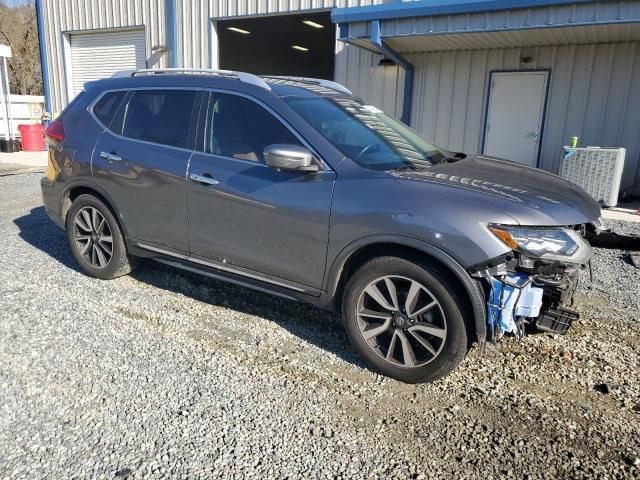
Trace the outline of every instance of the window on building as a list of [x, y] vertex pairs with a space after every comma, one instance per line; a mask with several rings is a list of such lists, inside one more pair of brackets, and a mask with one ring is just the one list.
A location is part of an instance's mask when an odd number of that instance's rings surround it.
[[129, 101], [122, 134], [127, 137], [157, 143], [183, 148], [187, 147], [190, 122], [195, 99], [196, 92], [187, 90], [151, 90], [147, 91], [135, 91]]

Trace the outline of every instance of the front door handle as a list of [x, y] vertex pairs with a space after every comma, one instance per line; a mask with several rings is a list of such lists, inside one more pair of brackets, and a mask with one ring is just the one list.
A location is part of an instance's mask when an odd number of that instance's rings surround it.
[[219, 184], [219, 181], [215, 179], [208, 174], [203, 174], [191, 173], [189, 177], [191, 181], [197, 182], [203, 184], [211, 185], [215, 185]]
[[116, 161], [121, 161], [122, 159], [121, 157], [113, 153], [108, 153], [104, 151], [100, 153], [100, 157], [106, 160], [111, 162]]

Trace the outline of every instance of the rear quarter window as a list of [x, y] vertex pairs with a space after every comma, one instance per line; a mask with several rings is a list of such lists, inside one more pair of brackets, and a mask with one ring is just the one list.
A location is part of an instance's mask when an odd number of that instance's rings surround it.
[[126, 110], [126, 115], [122, 131], [122, 135], [130, 138], [183, 148], [187, 147], [190, 122], [197, 92], [188, 90], [136, 90], [132, 95]]
[[104, 95], [96, 103], [93, 108], [93, 112], [103, 125], [109, 128], [114, 116], [126, 94], [123, 90], [118, 92], [111, 92]]

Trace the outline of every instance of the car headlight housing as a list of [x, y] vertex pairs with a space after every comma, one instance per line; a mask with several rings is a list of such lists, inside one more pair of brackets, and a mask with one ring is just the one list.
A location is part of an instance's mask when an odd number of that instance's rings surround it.
[[578, 233], [571, 229], [559, 227], [529, 227], [502, 225], [488, 225], [489, 230], [503, 243], [512, 249], [542, 259], [580, 263], [590, 254], [590, 249], [587, 243], [582, 239]]

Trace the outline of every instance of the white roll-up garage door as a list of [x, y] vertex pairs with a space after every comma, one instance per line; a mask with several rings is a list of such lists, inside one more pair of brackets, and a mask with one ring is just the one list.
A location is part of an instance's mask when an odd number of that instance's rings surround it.
[[82, 90], [84, 83], [102, 78], [109, 77], [114, 73], [121, 70], [143, 69], [146, 65], [146, 58], [145, 37], [143, 29], [116, 32], [72, 34], [70, 36], [71, 84], [74, 96]]

